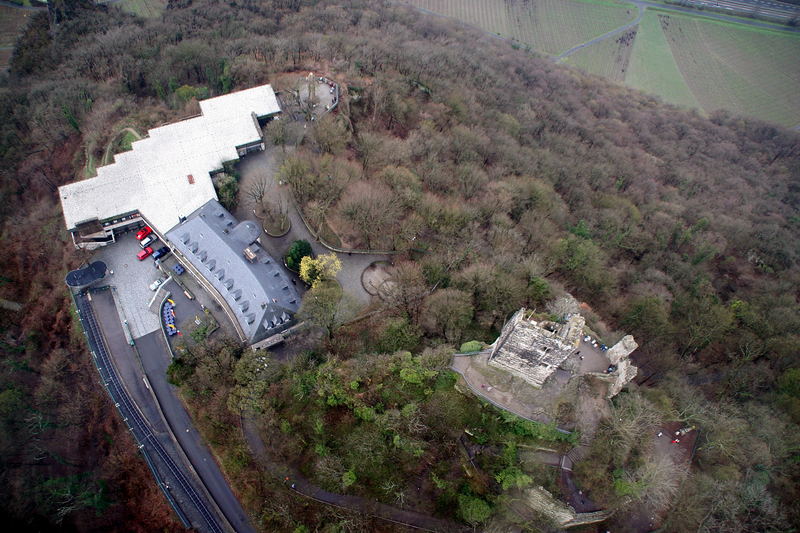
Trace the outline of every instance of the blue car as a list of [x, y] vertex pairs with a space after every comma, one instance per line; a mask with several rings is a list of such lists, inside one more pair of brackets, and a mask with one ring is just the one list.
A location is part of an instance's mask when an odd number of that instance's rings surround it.
[[160, 248], [154, 252], [152, 256], [154, 260], [160, 259], [167, 255], [169, 252], [170, 254], [170, 250], [167, 246]]

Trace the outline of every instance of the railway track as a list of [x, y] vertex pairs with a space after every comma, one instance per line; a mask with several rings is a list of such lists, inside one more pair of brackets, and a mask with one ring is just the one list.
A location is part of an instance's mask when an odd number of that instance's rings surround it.
[[787, 21], [800, 16], [800, 8], [790, 5], [777, 2], [770, 0], [683, 0], [672, 3], [689, 7], [707, 8], [726, 11], [748, 15], [749, 14], [757, 14]]
[[205, 522], [209, 531], [213, 533], [225, 533], [212, 512], [181, 469], [154, 435], [145, 419], [122, 385], [111, 361], [105, 341], [85, 292], [75, 297], [78, 309], [85, 331], [95, 348], [93, 355], [105, 387], [139, 444], [152, 448], [158, 458], [164, 463], [180, 489], [184, 492], [191, 503]]

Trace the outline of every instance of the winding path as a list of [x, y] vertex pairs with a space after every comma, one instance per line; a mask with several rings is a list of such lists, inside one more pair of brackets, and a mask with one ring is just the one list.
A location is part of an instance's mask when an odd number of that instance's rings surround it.
[[137, 141], [142, 139], [142, 137], [137, 131], [129, 127], [127, 127], [122, 129], [113, 136], [109, 141], [106, 147], [103, 158], [102, 157], [101, 165], [107, 165], [109, 161], [112, 156], [111, 151], [113, 147], [114, 143], [119, 137], [123, 132], [129, 132], [135, 137]]

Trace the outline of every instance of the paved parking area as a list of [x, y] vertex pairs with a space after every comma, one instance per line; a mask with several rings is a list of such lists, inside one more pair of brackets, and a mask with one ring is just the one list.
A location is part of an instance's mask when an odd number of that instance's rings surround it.
[[[171, 281], [162, 287], [173, 295], [173, 300], [186, 302], [185, 308], [191, 308], [193, 313], [203, 312], [207, 308], [222, 329], [219, 335], [239, 339], [235, 328], [219, 303], [199, 283], [188, 270], [179, 276], [172, 271], [172, 267], [179, 262], [173, 254], [169, 254], [162, 262], [162, 269], [172, 277]], [[196, 298], [192, 301], [187, 299], [182, 291], [187, 290]], [[164, 296], [164, 291], [160, 291], [160, 298]]]
[[[148, 305], [155, 293], [148, 288], [150, 284], [160, 277], [160, 272], [155, 268], [151, 257], [139, 262], [136, 256], [141, 249], [132, 232], [121, 237], [116, 243], [99, 249], [92, 260], [101, 260], [105, 262], [109, 271], [107, 278], [108, 284], [115, 288], [115, 298], [121, 315], [122, 320], [127, 320], [131, 335], [135, 339], [159, 329], [159, 316], [148, 309]], [[162, 242], [158, 241], [153, 246], [163, 246]]]

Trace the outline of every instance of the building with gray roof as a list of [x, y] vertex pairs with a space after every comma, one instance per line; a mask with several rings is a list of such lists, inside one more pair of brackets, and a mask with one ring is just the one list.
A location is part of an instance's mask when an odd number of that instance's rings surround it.
[[167, 232], [166, 236], [173, 250], [198, 280], [225, 308], [242, 340], [252, 344], [277, 334], [294, 324], [294, 315], [299, 307], [300, 299], [293, 285], [280, 264], [273, 259], [257, 242], [261, 229], [252, 221], [239, 222], [216, 200], [209, 200], [178, 225]]

